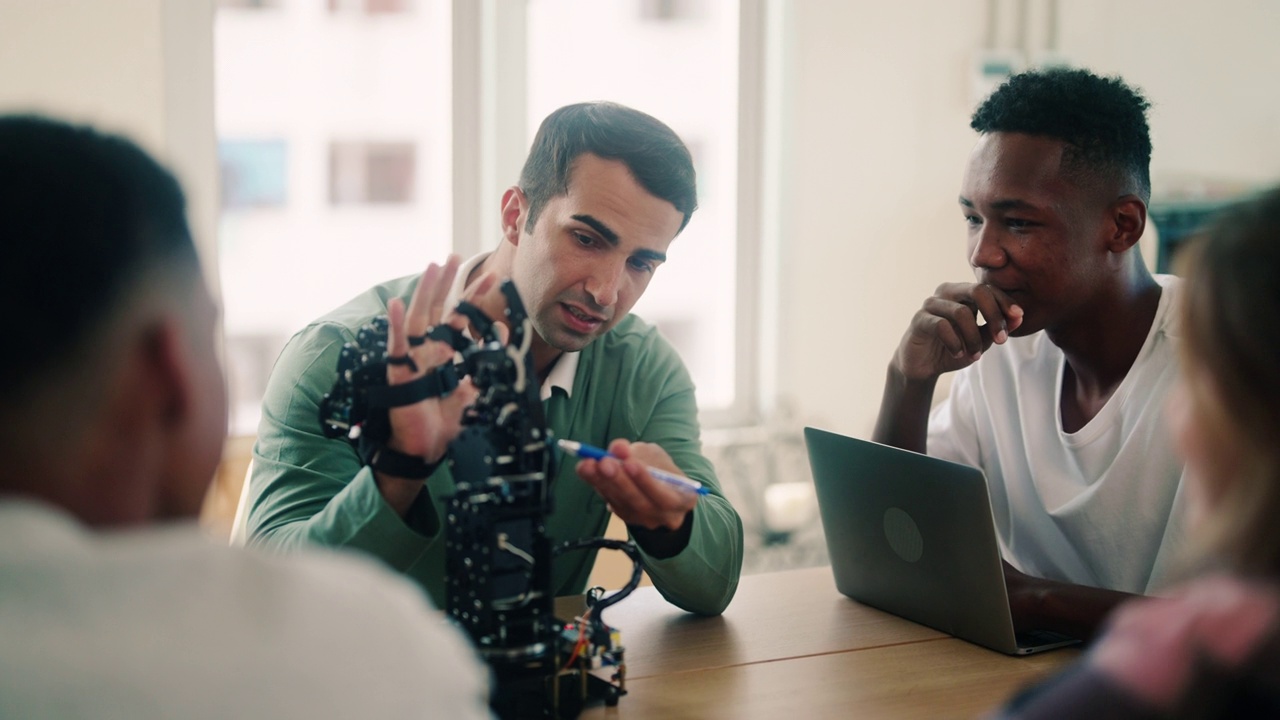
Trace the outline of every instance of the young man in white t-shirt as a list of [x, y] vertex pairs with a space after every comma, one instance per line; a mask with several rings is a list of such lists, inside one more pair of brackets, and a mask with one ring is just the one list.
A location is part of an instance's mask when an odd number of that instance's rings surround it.
[[185, 216], [184, 197], [175, 179], [130, 141], [39, 117], [0, 116], [0, 234], [6, 249], [0, 268], [0, 323], [11, 337], [0, 356], [0, 605], [0, 718], [243, 718], [488, 717], [486, 670], [460, 631], [448, 624], [418, 588], [366, 559], [326, 552], [271, 558], [204, 538], [193, 521], [220, 457], [226, 422], [226, 395], [216, 351], [216, 306], [204, 282]]
[[[981, 135], [970, 157], [958, 202], [969, 229], [968, 254], [978, 282], [942, 284], [914, 317], [890, 365], [875, 436], [876, 441], [981, 467], [987, 473], [1016, 627], [1090, 637], [1111, 608], [1134, 593], [1148, 593], [1161, 583], [1182, 538], [1182, 465], [1174, 456], [1160, 410], [1176, 372], [1175, 278], [1150, 275], [1137, 248], [1146, 224], [1151, 146], [1145, 113], [1149, 103], [1119, 79], [1102, 78], [1083, 70], [1050, 70], [1016, 75], [994, 92], [975, 112], [971, 124]], [[930, 414], [935, 385], [942, 374], [958, 370], [949, 397]]]

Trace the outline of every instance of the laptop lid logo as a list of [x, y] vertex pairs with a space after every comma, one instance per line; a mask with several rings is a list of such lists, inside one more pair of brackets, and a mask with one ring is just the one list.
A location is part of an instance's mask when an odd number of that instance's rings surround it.
[[902, 559], [911, 563], [917, 562], [923, 555], [923, 538], [916, 523], [909, 514], [897, 507], [890, 507], [885, 512], [883, 518], [883, 524], [885, 536], [892, 550]]

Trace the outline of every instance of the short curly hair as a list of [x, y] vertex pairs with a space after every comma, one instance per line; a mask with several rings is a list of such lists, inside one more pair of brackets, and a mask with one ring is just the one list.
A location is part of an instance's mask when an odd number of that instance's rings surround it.
[[1055, 68], [1025, 72], [1009, 78], [978, 107], [971, 120], [970, 126], [979, 133], [1009, 132], [1046, 136], [1067, 143], [1068, 149], [1064, 156], [1064, 170], [1086, 179], [1128, 180], [1143, 201], [1149, 203], [1151, 190], [1149, 166], [1152, 148], [1146, 114], [1151, 105], [1141, 93], [1117, 77], [1101, 77], [1083, 69]]

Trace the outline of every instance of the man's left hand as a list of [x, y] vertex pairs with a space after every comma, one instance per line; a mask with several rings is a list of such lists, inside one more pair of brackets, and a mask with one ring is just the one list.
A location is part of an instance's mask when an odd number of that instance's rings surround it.
[[597, 460], [586, 459], [579, 461], [576, 470], [579, 476], [596, 490], [615, 514], [627, 524], [653, 530], [661, 528], [674, 531], [680, 529], [699, 496], [656, 479], [647, 472], [647, 467], [653, 467], [679, 474], [684, 474], [658, 444], [640, 442], [632, 443], [624, 439], [618, 439], [609, 444], [608, 451], [616, 457]]
[[1017, 570], [1007, 561], [1003, 561], [1004, 576], [1015, 630], [1048, 630], [1086, 641], [1094, 637], [1100, 629], [1109, 612], [1121, 603], [1137, 596], [1128, 593], [1034, 577]]
[[1025, 574], [1016, 569], [1007, 561], [1002, 561], [1006, 586], [1015, 630], [1024, 631], [1044, 629], [1041, 625], [1042, 606], [1048, 589], [1045, 581]]

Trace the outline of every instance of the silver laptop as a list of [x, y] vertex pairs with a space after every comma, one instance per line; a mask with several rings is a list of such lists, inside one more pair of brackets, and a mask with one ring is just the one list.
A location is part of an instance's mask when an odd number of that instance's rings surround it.
[[837, 590], [854, 600], [1006, 654], [1028, 654], [1073, 644], [1078, 641], [1049, 632], [1015, 636], [985, 478], [979, 469], [806, 426], [804, 433]]

